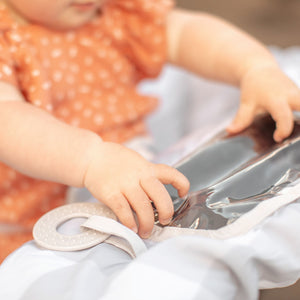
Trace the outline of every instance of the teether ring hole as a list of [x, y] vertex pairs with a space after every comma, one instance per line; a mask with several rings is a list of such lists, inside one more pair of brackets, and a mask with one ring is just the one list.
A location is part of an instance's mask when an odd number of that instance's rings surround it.
[[86, 222], [88, 218], [82, 217], [74, 217], [76, 218], [71, 218], [59, 224], [56, 229], [58, 233], [62, 234], [63, 235], [76, 235], [81, 233], [85, 230], [80, 226], [85, 222]]

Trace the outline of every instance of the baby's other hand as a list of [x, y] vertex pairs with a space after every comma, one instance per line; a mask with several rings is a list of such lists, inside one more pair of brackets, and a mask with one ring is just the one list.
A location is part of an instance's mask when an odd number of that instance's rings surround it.
[[241, 101], [239, 109], [233, 121], [226, 130], [230, 133], [234, 134], [246, 129], [252, 122], [257, 114], [268, 112], [276, 123], [276, 129], [273, 135], [273, 137], [276, 142], [280, 142], [291, 134], [294, 127], [293, 110], [300, 110], [300, 91], [296, 85], [275, 65], [267, 65], [254, 68], [247, 72], [241, 83]]
[[[159, 220], [161, 224], [168, 224], [173, 216], [174, 210], [171, 198], [163, 184], [172, 184], [178, 191], [179, 196], [182, 197], [187, 194], [189, 187], [189, 182], [185, 176], [175, 169], [166, 165], [156, 164], [150, 163], [137, 153], [121, 145], [107, 142], [102, 142], [95, 150], [86, 171], [84, 179], [84, 185], [93, 195], [96, 198], [112, 209], [117, 216], [121, 223], [130, 228], [144, 238], [149, 237], [154, 225], [154, 212], [150, 201], [152, 201], [157, 209], [159, 216]], [[139, 229], [137, 227], [132, 210], [136, 213], [139, 225]]]

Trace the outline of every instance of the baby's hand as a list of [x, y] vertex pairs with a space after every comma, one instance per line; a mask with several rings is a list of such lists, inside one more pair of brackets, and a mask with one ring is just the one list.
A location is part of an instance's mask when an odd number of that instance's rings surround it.
[[[182, 197], [187, 194], [189, 187], [189, 183], [186, 177], [177, 170], [166, 165], [156, 164], [151, 163], [135, 152], [121, 145], [107, 142], [102, 142], [94, 154], [87, 169], [84, 179], [84, 185], [93, 195], [96, 198], [111, 208], [117, 216], [121, 223], [138, 233], [141, 237], [146, 238], [150, 236], [154, 223], [154, 212], [150, 201], [152, 201], [157, 209], [159, 216], [159, 220], [161, 224], [168, 224], [171, 219], [174, 212], [172, 201], [168, 193], [163, 184], [172, 184], [178, 191], [179, 196]], [[139, 225], [139, 230], [137, 227], [132, 210], [136, 213]]]
[[235, 134], [247, 128], [252, 122], [257, 114], [264, 112], [269, 112], [276, 124], [276, 128], [273, 137], [276, 142], [280, 142], [291, 134], [293, 129], [294, 123], [292, 110], [300, 110], [300, 91], [296, 85], [275, 65], [270, 65], [268, 66], [262, 66], [251, 69], [244, 77], [241, 84], [241, 104], [235, 118], [231, 124], [227, 129], [229, 133]]

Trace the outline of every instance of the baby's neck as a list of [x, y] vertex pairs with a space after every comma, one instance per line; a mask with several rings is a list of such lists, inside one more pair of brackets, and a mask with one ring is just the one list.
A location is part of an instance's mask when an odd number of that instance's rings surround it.
[[9, 2], [9, 1], [4, 0], [0, 0], [0, 4], [5, 6], [5, 8], [9, 11], [11, 16], [17, 23], [22, 24], [27, 24], [28, 22], [24, 17], [17, 12]]

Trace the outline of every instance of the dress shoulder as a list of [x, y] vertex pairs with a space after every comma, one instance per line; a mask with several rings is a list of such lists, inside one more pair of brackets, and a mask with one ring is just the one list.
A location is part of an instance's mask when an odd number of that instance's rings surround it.
[[117, 46], [134, 64], [142, 77], [153, 77], [157, 76], [166, 60], [167, 45], [166, 34], [166, 22], [167, 16], [173, 5], [173, 1], [169, 0], [108, 0], [103, 9], [102, 13], [103, 25], [106, 32]]

